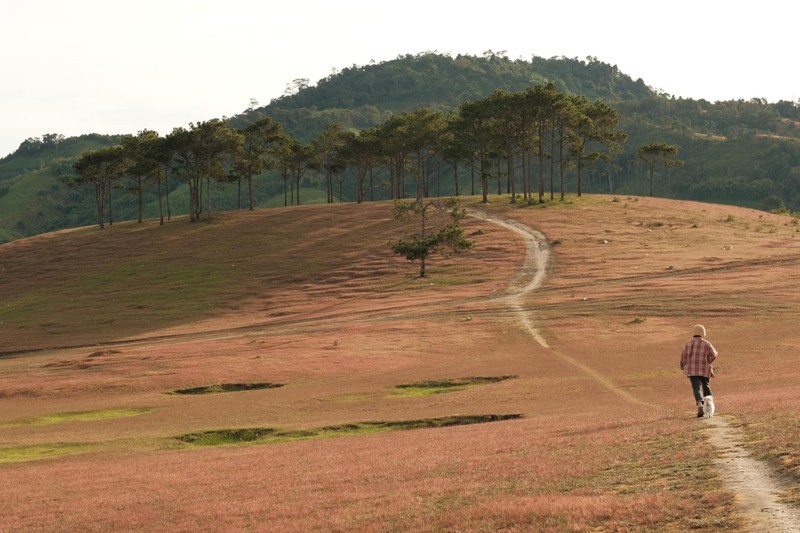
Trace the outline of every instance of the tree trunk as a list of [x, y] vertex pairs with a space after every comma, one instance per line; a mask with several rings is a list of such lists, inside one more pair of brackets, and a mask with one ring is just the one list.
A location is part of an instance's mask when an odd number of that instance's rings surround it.
[[167, 208], [167, 220], [171, 220], [171, 209], [169, 192], [168, 175], [168, 173], [165, 177], [166, 202]]
[[441, 197], [441, 160], [437, 158], [436, 169], [436, 181], [437, 197]]
[[[426, 217], [427, 207], [423, 205], [421, 212], [421, 238], [424, 240], [426, 236]], [[420, 272], [419, 277], [422, 278], [426, 277], [426, 258], [424, 254], [423, 254], [420, 261]]]
[[484, 156], [482, 154], [480, 165], [480, 174], [482, 194], [482, 203], [488, 204], [488, 175], [486, 167], [487, 163]]
[[554, 200], [554, 164], [555, 164], [553, 155], [550, 157], [549, 174], [549, 192], [550, 200]]
[[562, 129], [559, 141], [559, 160], [560, 182], [560, 198], [563, 203], [565, 196], [565, 180], [564, 176], [565, 164], [563, 153], [564, 153], [564, 135]]
[[374, 173], [372, 168], [370, 165], [369, 172], [369, 183], [370, 197], [370, 201], [374, 201]]
[[194, 223], [199, 221], [200, 211], [200, 192], [201, 182], [200, 178], [192, 177], [188, 180], [189, 190], [189, 200], [190, 222]]
[[137, 223], [142, 223], [143, 215], [143, 181], [141, 177], [137, 177], [137, 195], [138, 219]]
[[197, 192], [198, 196], [197, 197], [197, 204], [196, 208], [197, 216], [197, 220], [199, 223], [203, 210], [202, 206], [203, 198], [203, 179], [198, 177]]
[[543, 153], [544, 142], [543, 138], [544, 134], [544, 124], [542, 123], [539, 127], [538, 149], [539, 171], [539, 190], [538, 188], [539, 204], [544, 203], [544, 151]]
[[474, 161], [473, 159], [471, 166], [471, 196], [475, 196], [475, 166]]
[[162, 190], [162, 186], [160, 174], [157, 178], [157, 192], [159, 208], [160, 225], [164, 225], [163, 205]]
[[363, 203], [365, 198], [365, 192], [364, 187], [367, 175], [368, 168], [360, 168], [356, 177], [357, 185], [357, 203]]
[[105, 217], [105, 208], [104, 204], [105, 196], [105, 191], [102, 182], [95, 183], [96, 203], [98, 217], [98, 221], [99, 229], [102, 230], [104, 229]]
[[207, 204], [208, 212], [207, 217], [209, 221], [212, 219], [211, 190], [211, 179], [209, 175], [206, 179], [206, 184]]
[[514, 163], [513, 148], [509, 147], [508, 151], [507, 160], [507, 179], [508, 191], [511, 196], [511, 203], [516, 204], [515, 172]]
[[193, 179], [188, 179], [189, 189], [189, 210], [190, 222], [192, 223], [196, 222], [195, 196], [196, 196], [195, 188]]
[[543, 155], [539, 155], [539, 177], [538, 200], [540, 204], [544, 202], [544, 195], [545, 191], [544, 182], [544, 160]]
[[113, 214], [112, 191], [112, 185], [110, 180], [108, 180], [107, 185], [108, 203], [109, 225], [112, 226], [114, 221]]
[[529, 154], [527, 149], [523, 149], [522, 156], [522, 168], [523, 176], [522, 180], [523, 184], [523, 198], [527, 201], [529, 205], [532, 204], [532, 195], [530, 177], [529, 158]]

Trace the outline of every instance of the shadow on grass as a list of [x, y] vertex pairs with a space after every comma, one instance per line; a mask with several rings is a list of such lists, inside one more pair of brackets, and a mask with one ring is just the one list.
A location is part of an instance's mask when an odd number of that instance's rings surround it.
[[221, 393], [245, 391], [269, 389], [274, 388], [279, 388], [284, 386], [284, 384], [272, 383], [234, 383], [230, 384], [215, 384], [190, 388], [178, 389], [170, 392], [170, 394], [187, 395], [195, 395]]
[[177, 437], [180, 441], [199, 446], [210, 446], [253, 443], [272, 443], [363, 434], [416, 429], [437, 428], [485, 423], [523, 418], [521, 414], [506, 414], [502, 415], [490, 414], [488, 415], [472, 415], [396, 421], [371, 421], [338, 425], [306, 430], [282, 430], [274, 428], [256, 428], [230, 429], [187, 434]]
[[479, 377], [458, 378], [446, 380], [434, 380], [398, 385], [394, 388], [399, 389], [392, 395], [397, 396], [411, 396], [415, 397], [459, 391], [475, 386], [496, 383], [518, 377], [514, 375], [505, 375], [503, 376]]

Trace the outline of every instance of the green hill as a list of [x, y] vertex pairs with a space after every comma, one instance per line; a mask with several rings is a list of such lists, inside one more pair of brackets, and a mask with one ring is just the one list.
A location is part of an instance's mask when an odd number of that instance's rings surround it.
[[331, 123], [338, 122], [345, 128], [365, 129], [379, 123], [392, 114], [426, 108], [448, 111], [456, 108], [463, 102], [483, 98], [500, 89], [510, 92], [522, 91], [532, 86], [553, 82], [560, 92], [582, 95], [590, 99], [602, 99], [612, 104], [654, 97], [655, 93], [640, 79], [635, 81], [615, 67], [592, 58], [587, 61], [564, 58], [534, 58], [530, 61], [514, 60], [491, 54], [484, 57], [466, 56], [453, 57], [431, 53], [408, 55], [378, 64], [348, 68], [319, 81], [315, 86], [296, 84], [297, 93], [277, 98], [265, 107], [252, 110], [234, 118], [233, 124], [243, 124], [268, 116], [281, 123], [290, 134], [307, 142]]
[[6, 242], [17, 238], [84, 224], [92, 212], [91, 196], [78, 191], [68, 189], [59, 178], [72, 172], [71, 163], [84, 151], [112, 145], [120, 141], [118, 136], [91, 134], [67, 138], [52, 133], [40, 139], [26, 139], [13, 154], [0, 159], [0, 242]]
[[[769, 103], [761, 100], [714, 102], [676, 98], [653, 90], [641, 79], [634, 80], [616, 67], [592, 58], [537, 58], [515, 61], [491, 52], [481, 57], [422, 53], [376, 64], [348, 67], [312, 84], [307, 80], [298, 80], [294, 92], [228, 119], [231, 126], [242, 127], [267, 116], [280, 123], [290, 136], [307, 144], [334, 122], [346, 129], [361, 130], [380, 124], [393, 115], [421, 108], [452, 111], [464, 102], [484, 98], [499, 89], [514, 92], [551, 81], [559, 91], [606, 102], [621, 113], [620, 128], [630, 135], [621, 153], [585, 172], [585, 192], [648, 195], [646, 168], [637, 163], [636, 150], [650, 142], [666, 142], [677, 146], [684, 166], [657, 172], [654, 190], [656, 196], [734, 204], [764, 209], [800, 209], [800, 106], [791, 102]], [[65, 139], [50, 133], [41, 139], [27, 139], [15, 153], [0, 160], [0, 242], [62, 228], [95, 223], [93, 190], [66, 188], [61, 179], [71, 173], [71, 165], [82, 151], [118, 143], [120, 137], [94, 134]], [[284, 181], [274, 172], [259, 179], [255, 192], [257, 206], [284, 205]], [[120, 220], [136, 218], [136, 198], [122, 190], [113, 190], [114, 219]], [[325, 199], [324, 176], [311, 169], [303, 177], [304, 203]], [[216, 209], [235, 209], [239, 204], [236, 184], [217, 184], [213, 191]], [[182, 183], [167, 179], [172, 214], [185, 214], [187, 202]], [[158, 216], [156, 193], [152, 191], [144, 192], [145, 217]], [[354, 185], [344, 182], [341, 200], [354, 199]], [[376, 185], [374, 199], [384, 199], [388, 196]], [[446, 184], [439, 193], [453, 194]]]

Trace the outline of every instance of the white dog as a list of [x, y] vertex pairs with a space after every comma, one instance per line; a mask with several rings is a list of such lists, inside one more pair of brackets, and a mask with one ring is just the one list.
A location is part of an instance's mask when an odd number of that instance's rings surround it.
[[715, 406], [713, 396], [704, 396], [703, 403], [703, 413], [705, 418], [713, 418], [715, 411]]

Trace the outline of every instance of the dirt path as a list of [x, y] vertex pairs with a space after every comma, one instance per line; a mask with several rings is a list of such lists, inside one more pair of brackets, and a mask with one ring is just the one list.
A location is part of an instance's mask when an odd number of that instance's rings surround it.
[[523, 238], [526, 248], [526, 256], [524, 262], [510, 283], [506, 294], [501, 299], [512, 308], [524, 327], [535, 340], [544, 348], [550, 348], [534, 324], [531, 314], [523, 309], [523, 301], [525, 296], [539, 288], [545, 279], [550, 252], [546, 237], [541, 233], [530, 227], [512, 220], [489, 215], [483, 212], [469, 209], [468, 214], [472, 217], [487, 221], [518, 233]]
[[[778, 533], [800, 532], [800, 511], [779, 501], [780, 493], [785, 484], [763, 462], [755, 460], [744, 446], [744, 434], [725, 417], [719, 416], [708, 420], [703, 420], [708, 426], [705, 430], [709, 440], [716, 450], [715, 463], [724, 487], [734, 493], [741, 512], [752, 531]], [[549, 259], [549, 249], [546, 237], [531, 227], [513, 220], [493, 216], [479, 210], [468, 210], [469, 215], [517, 232], [523, 239], [527, 249], [525, 263], [511, 282], [507, 294], [501, 299], [512, 311], [526, 331], [544, 348], [550, 348], [537, 327], [530, 311], [523, 306], [524, 298], [540, 287], [544, 280]], [[617, 386], [605, 376], [568, 355], [552, 350], [553, 355], [575, 367], [615, 394], [629, 402], [649, 405]]]
[[487, 221], [516, 232], [523, 238], [527, 248], [525, 262], [511, 282], [507, 293], [501, 299], [509, 307], [524, 328], [543, 348], [547, 348], [553, 356], [572, 366], [627, 402], [645, 406], [651, 406], [618, 386], [612, 380], [574, 358], [551, 348], [541, 334], [529, 309], [524, 306], [525, 299], [543, 284], [550, 255], [550, 251], [547, 239], [543, 234], [529, 226], [513, 220], [489, 215], [484, 212], [470, 209], [468, 215]]
[[785, 486], [781, 479], [771, 472], [765, 463], [755, 460], [744, 447], [744, 434], [725, 417], [715, 417], [709, 420], [704, 420], [708, 425], [705, 431], [710, 441], [717, 450], [716, 463], [724, 486], [736, 494], [736, 499], [745, 516], [751, 523], [752, 531], [768, 531], [772, 533], [795, 532], [800, 531], [800, 512], [793, 508], [779, 501], [779, 493]]

